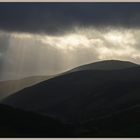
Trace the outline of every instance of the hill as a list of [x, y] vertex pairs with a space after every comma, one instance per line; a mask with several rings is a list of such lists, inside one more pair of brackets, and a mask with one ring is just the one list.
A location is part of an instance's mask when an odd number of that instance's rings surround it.
[[139, 89], [140, 77], [140, 67], [135, 67], [133, 68], [124, 69], [118, 70], [110, 70], [106, 71], [102, 70], [89, 70], [79, 71], [59, 76], [40, 83], [31, 87], [22, 90], [17, 93], [10, 96], [1, 102], [2, 103], [23, 109], [27, 110], [38, 111], [36, 112], [46, 113], [51, 115], [56, 116], [62, 120], [67, 121], [83, 121], [94, 117], [98, 117], [113, 111], [114, 110], [118, 110], [122, 109], [127, 106], [130, 106], [139, 102], [140, 98], [139, 94], [140, 88]]
[[134, 67], [140, 66], [136, 64], [128, 61], [113, 60], [103, 60], [105, 61], [100, 61], [88, 64], [83, 65], [75, 68], [69, 71], [70, 72], [80, 71], [85, 70], [109, 70], [122, 69]]
[[[3, 99], [8, 96], [25, 88], [28, 87], [32, 86], [39, 83], [40, 82], [47, 80], [56, 76], [56, 75], [52, 76], [34, 76], [21, 79], [15, 80], [4, 81], [0, 81], [0, 100]], [[73, 69], [64, 73], [60, 74], [61, 75], [62, 75], [73, 72], [85, 70], [98, 70], [96, 69], [103, 70], [120, 69], [132, 67], [136, 67], [139, 65], [130, 62], [124, 61], [112, 60], [108, 60], [110, 61], [105, 61], [97, 62], [81, 66]]]
[[72, 72], [61, 75], [22, 90], [8, 97], [0, 103], [7, 105], [23, 110], [35, 112], [44, 115], [50, 116], [57, 119], [63, 124], [71, 124], [75, 127], [67, 133], [70, 138], [71, 136], [78, 137], [82, 137], [86, 136], [93, 137], [109, 137], [114, 136], [118, 137], [123, 136], [139, 136], [140, 124], [139, 118], [140, 114], [139, 108], [140, 94], [140, 86], [139, 88], [140, 80], [140, 66], [135, 66], [133, 67], [120, 69], [100, 70], [85, 70]]
[[44, 81], [53, 77], [54, 76], [34, 76], [25, 78], [21, 79], [13, 80], [4, 81], [0, 81], [0, 100], [18, 91], [27, 87], [32, 86], [40, 82]]

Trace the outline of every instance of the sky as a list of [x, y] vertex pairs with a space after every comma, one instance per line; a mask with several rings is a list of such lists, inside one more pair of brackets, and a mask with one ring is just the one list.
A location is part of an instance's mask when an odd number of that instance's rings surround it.
[[25, 77], [39, 75], [53, 75], [81, 65], [98, 61], [112, 59], [129, 61], [140, 64], [140, 3], [0, 3], [0, 80], [19, 79]]

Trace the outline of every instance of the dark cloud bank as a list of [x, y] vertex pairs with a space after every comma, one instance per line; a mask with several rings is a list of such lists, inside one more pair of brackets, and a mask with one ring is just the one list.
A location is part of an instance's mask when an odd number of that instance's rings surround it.
[[1, 3], [0, 6], [0, 29], [3, 30], [9, 31], [26, 32], [36, 33], [40, 32], [44, 32], [48, 34], [64, 33], [65, 31], [70, 30], [75, 26], [80, 26], [84, 27], [89, 26], [98, 26], [96, 27], [105, 26], [122, 26], [127, 28], [134, 27], [136, 28], [140, 26], [140, 3]]

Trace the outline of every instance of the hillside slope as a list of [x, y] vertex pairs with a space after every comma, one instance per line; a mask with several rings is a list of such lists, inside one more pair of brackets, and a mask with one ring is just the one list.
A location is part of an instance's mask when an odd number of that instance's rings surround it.
[[140, 67], [131, 68], [116, 70], [110, 70], [106, 71], [102, 70], [88, 70], [80, 71], [62, 75], [48, 80], [40, 83], [34, 86], [22, 90], [17, 93], [10, 96], [1, 102], [2, 103], [23, 109], [28, 110], [39, 112], [57, 117], [65, 122], [67, 121], [74, 122], [82, 122], [89, 119], [93, 118], [97, 118], [106, 114], [126, 108], [139, 103], [140, 99], [140, 86], [139, 88], [140, 80]]
[[30, 77], [16, 80], [2, 81], [0, 81], [0, 100], [18, 91], [27, 87], [32, 86], [40, 82], [44, 81], [53, 77], [54, 76], [32, 76], [34, 77]]
[[134, 67], [140, 66], [136, 64], [128, 61], [113, 60], [105, 60], [103, 61], [99, 61], [92, 63], [83, 65], [75, 68], [69, 71], [70, 72], [80, 71], [85, 70], [109, 70], [122, 69]]

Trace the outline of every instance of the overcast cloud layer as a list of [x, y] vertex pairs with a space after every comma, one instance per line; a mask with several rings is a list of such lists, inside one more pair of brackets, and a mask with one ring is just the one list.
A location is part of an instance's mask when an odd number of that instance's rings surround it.
[[136, 63], [140, 63], [140, 4], [138, 3], [75, 3], [68, 4], [66, 3], [29, 3], [18, 3], [14, 4], [8, 3], [1, 3], [0, 6], [0, 72], [0, 80], [15, 79], [35, 75], [46, 75], [55, 74], [86, 63], [94, 62], [100, 60], [111, 59], [128, 60]]
[[103, 27], [110, 26], [121, 26], [129, 28], [133, 27], [136, 28], [140, 26], [140, 3], [29, 3], [21, 3], [13, 4], [9, 3], [9, 4], [6, 3], [2, 4], [1, 2], [0, 7], [0, 28], [4, 30], [22, 32], [29, 32], [38, 33], [43, 32], [51, 34], [67, 32], [67, 31], [71, 31], [75, 26], [80, 26], [84, 27], [91, 26], [97, 26], [100, 28], [102, 25]]

